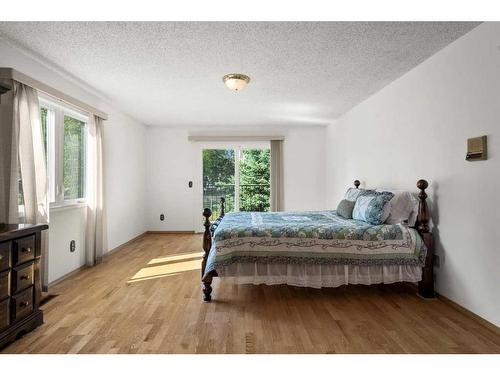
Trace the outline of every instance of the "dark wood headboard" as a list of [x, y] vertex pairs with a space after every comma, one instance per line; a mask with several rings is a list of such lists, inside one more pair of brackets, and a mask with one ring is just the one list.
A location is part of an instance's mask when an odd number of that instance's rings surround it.
[[[425, 190], [428, 186], [428, 182], [423, 179], [419, 179], [416, 184], [417, 187], [420, 191], [418, 195], [419, 202], [417, 218], [415, 225], [415, 229], [421, 234], [430, 232], [429, 227], [429, 219], [430, 217], [428, 207], [426, 200], [427, 196]], [[354, 183], [355, 188], [358, 189], [360, 185], [360, 181], [356, 179]]]
[[[427, 181], [423, 179], [417, 181], [416, 185], [419, 190], [418, 196], [419, 202], [416, 222], [414, 227], [419, 233], [427, 248], [425, 263], [422, 272], [422, 279], [418, 284], [418, 294], [424, 298], [435, 298], [434, 287], [433, 265], [434, 253], [434, 248], [433, 237], [429, 227], [429, 222], [430, 216], [428, 206], [426, 201], [427, 195], [425, 191], [429, 185]], [[354, 183], [355, 188], [359, 188], [360, 184], [360, 180], [355, 180]]]

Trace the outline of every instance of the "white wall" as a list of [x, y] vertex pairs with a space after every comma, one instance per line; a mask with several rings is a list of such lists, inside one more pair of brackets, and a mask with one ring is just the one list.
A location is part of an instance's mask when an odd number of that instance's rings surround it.
[[[49, 283], [62, 277], [85, 264], [86, 257], [85, 254], [85, 241], [86, 207], [80, 207], [78, 208], [66, 208], [58, 210], [51, 210], [50, 214], [49, 245]], [[70, 241], [75, 240], [75, 250], [72, 254], [70, 251]]]
[[[345, 190], [357, 178], [368, 187], [387, 186], [415, 191], [415, 182], [421, 177], [430, 182], [429, 194], [440, 265], [436, 270], [436, 287], [440, 293], [500, 327], [500, 232], [500, 149], [500, 23], [487, 23], [479, 26], [347, 113], [327, 130], [327, 200], [331, 207], [336, 205]], [[465, 162], [466, 138], [488, 134], [489, 161]]]
[[146, 127], [141, 125], [120, 113], [113, 112], [104, 127], [103, 155], [104, 162], [107, 238], [108, 250], [111, 250], [137, 236], [147, 231], [146, 214]]
[[[218, 135], [284, 135], [284, 180], [285, 187], [284, 200], [285, 210], [312, 210], [325, 208], [325, 178], [324, 174], [325, 146], [324, 140], [325, 127], [310, 127], [298, 127], [266, 129], [260, 128], [241, 128], [237, 130], [218, 128], [211, 131], [196, 129], [149, 127], [147, 133], [147, 191], [148, 198], [147, 217], [149, 230], [164, 230], [168, 231], [195, 230], [202, 230], [201, 201], [201, 150], [198, 142], [188, 142], [188, 134]], [[166, 215], [165, 221], [160, 221], [159, 217], [161, 213]], [[188, 181], [194, 181], [193, 189], [188, 188]]]
[[[195, 150], [195, 145], [187, 140], [187, 131], [183, 129], [157, 128], [149, 127], [147, 131], [147, 212], [147, 222], [149, 230], [189, 231], [194, 230], [193, 212], [195, 203], [194, 189], [188, 188], [188, 181], [194, 181], [196, 174], [194, 166]], [[160, 216], [163, 212], [165, 220], [160, 222]]]
[[[144, 198], [146, 178], [145, 163], [146, 127], [120, 112], [111, 104], [76, 80], [35, 56], [31, 56], [0, 39], [0, 66], [14, 68], [65, 93], [109, 113], [109, 120], [105, 122], [103, 149], [105, 169], [105, 193], [107, 201], [107, 211], [106, 232], [108, 248], [110, 250], [140, 234], [146, 230]], [[51, 212], [49, 251], [49, 283], [79, 267], [85, 263], [84, 250], [85, 210], [78, 208]], [[77, 251], [70, 253], [68, 242], [75, 238]]]

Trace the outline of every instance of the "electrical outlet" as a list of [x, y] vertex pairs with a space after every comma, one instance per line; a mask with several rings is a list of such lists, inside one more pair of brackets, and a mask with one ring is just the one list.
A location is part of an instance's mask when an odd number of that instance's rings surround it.
[[164, 214], [161, 214], [160, 217], [160, 221], [164, 221], [165, 217]]
[[71, 240], [70, 243], [70, 252], [73, 252], [71, 253], [75, 252], [76, 248], [76, 244], [75, 240]]
[[435, 254], [434, 254], [433, 258], [433, 262], [435, 267], [438, 268], [440, 267], [440, 259], [439, 255]]

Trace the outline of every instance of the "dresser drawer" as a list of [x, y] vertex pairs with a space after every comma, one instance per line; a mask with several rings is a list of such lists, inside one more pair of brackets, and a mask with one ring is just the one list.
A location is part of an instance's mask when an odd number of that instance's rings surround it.
[[10, 296], [10, 271], [5, 271], [1, 273], [0, 274], [0, 301]]
[[11, 247], [11, 243], [10, 241], [8, 242], [0, 243], [0, 272], [5, 270], [9, 268], [11, 263], [10, 260], [11, 253], [10, 249]]
[[15, 321], [19, 320], [30, 314], [33, 310], [33, 287], [30, 288], [13, 296], [12, 299], [13, 309], [13, 317]]
[[0, 330], [2, 330], [7, 327], [10, 323], [10, 315], [9, 313], [10, 299], [6, 299], [6, 300], [0, 302]]
[[34, 267], [34, 262], [14, 268], [12, 274], [13, 278], [12, 279], [12, 292], [13, 294], [26, 288], [33, 285]]
[[13, 241], [14, 245], [15, 261], [16, 262], [12, 265], [15, 266], [28, 261], [34, 259], [35, 255], [35, 236], [33, 235], [28, 237], [24, 237]]

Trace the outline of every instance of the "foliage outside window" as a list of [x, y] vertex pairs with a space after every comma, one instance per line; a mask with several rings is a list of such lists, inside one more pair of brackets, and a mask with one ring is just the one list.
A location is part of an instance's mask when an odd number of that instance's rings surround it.
[[212, 220], [218, 217], [220, 197], [224, 197], [226, 201], [226, 211], [269, 211], [270, 207], [270, 149], [204, 149], [203, 154], [203, 206], [211, 208], [212, 212]]
[[63, 174], [64, 200], [73, 199], [84, 198], [85, 194], [86, 140], [86, 126], [85, 122], [76, 119], [69, 116], [64, 116], [64, 139], [63, 162]]
[[240, 167], [240, 211], [258, 211], [260, 212], [269, 211], [270, 207], [270, 149], [264, 150], [249, 149], [247, 150], [241, 150]]
[[205, 149], [203, 152], [203, 203], [204, 207], [209, 207], [212, 211], [212, 217], [215, 218], [219, 216], [219, 205], [220, 197], [225, 197], [226, 201], [226, 211], [234, 211], [235, 197], [235, 152], [231, 149], [224, 150], [214, 149]]
[[42, 138], [44, 148], [46, 163], [48, 163], [48, 154], [47, 150], [48, 144], [47, 146], [48, 135], [47, 130], [48, 113], [48, 109], [41, 106], [40, 110], [41, 118]]

